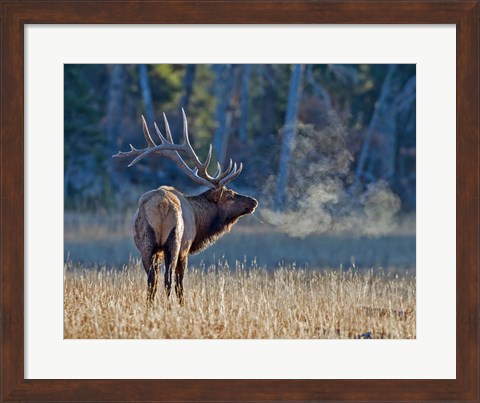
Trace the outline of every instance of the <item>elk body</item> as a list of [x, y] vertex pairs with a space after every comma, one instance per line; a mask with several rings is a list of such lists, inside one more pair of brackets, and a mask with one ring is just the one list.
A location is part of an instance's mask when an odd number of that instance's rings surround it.
[[[183, 301], [183, 277], [187, 267], [188, 255], [202, 251], [224, 234], [228, 232], [241, 216], [251, 214], [257, 206], [257, 201], [250, 197], [239, 194], [225, 187], [230, 182], [238, 176], [242, 170], [242, 163], [239, 167], [230, 160], [230, 166], [224, 171], [218, 163], [216, 175], [210, 176], [207, 171], [212, 155], [211, 144], [205, 162], [201, 163], [190, 144], [186, 117], [182, 108], [183, 122], [183, 144], [174, 144], [167, 120], [164, 114], [166, 139], [162, 134], [155, 123], [154, 126], [160, 141], [159, 146], [154, 142], [149, 132], [147, 125], [142, 115], [143, 131], [148, 146], [144, 149], [137, 149], [130, 145], [131, 151], [119, 153], [113, 157], [124, 157], [137, 156], [129, 165], [129, 167], [149, 155], [155, 154], [170, 158], [189, 177], [197, 183], [206, 186], [210, 189], [196, 196], [187, 196], [171, 186], [161, 186], [142, 195], [134, 219], [134, 240], [142, 258], [142, 263], [148, 277], [148, 301], [153, 301], [157, 288], [159, 269], [163, 261], [165, 267], [164, 284], [168, 297], [172, 286], [172, 275], [175, 274], [175, 290], [179, 300]], [[185, 154], [195, 164], [193, 169], [188, 166], [179, 153]]]

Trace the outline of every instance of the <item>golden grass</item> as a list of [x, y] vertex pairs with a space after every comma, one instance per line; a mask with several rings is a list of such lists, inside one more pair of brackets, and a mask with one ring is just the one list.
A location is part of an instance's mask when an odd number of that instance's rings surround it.
[[120, 270], [95, 269], [67, 263], [64, 269], [64, 338], [299, 338], [357, 338], [361, 337], [384, 338], [416, 338], [415, 280], [413, 276], [396, 276], [377, 270], [360, 271], [354, 268], [348, 271], [281, 268], [271, 271], [255, 267], [246, 270], [241, 263], [234, 270], [221, 265], [211, 269], [189, 268], [185, 280], [185, 303], [181, 307], [173, 294], [168, 301], [160, 287], [153, 307], [146, 307], [146, 275], [137, 261]]

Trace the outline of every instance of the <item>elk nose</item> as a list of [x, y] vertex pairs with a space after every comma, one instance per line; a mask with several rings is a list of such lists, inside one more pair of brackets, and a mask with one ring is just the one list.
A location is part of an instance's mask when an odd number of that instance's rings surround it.
[[258, 204], [257, 200], [256, 200], [252, 198], [251, 197], [252, 205], [249, 207], [245, 208], [245, 212], [250, 213], [252, 213], [254, 211]]

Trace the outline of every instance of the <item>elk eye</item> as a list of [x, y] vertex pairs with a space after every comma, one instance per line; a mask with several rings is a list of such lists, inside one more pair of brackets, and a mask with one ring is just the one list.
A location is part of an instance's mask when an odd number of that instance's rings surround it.
[[230, 194], [228, 194], [227, 197], [228, 200], [233, 200], [234, 198], [234, 196]]

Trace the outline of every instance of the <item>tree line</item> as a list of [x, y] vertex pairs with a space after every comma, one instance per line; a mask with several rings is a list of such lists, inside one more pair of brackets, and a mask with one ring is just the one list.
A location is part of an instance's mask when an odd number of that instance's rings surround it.
[[130, 143], [137, 147], [144, 147], [140, 116], [144, 115], [149, 125], [156, 121], [162, 129], [162, 112], [166, 112], [175, 141], [179, 141], [182, 127], [181, 108], [186, 110], [191, 141], [200, 156], [205, 158], [210, 142], [214, 149], [214, 160], [224, 164], [231, 158], [244, 164], [244, 171], [235, 181], [235, 186], [259, 195], [269, 182], [275, 208], [281, 211], [289, 184], [301, 175], [308, 177], [312, 162], [319, 160], [317, 167], [329, 160], [332, 171], [343, 170], [342, 179], [353, 198], [371, 183], [380, 180], [385, 181], [399, 197], [404, 211], [415, 210], [416, 132], [416, 65], [274, 65], [270, 64], [160, 65], [71, 65], [64, 66], [64, 185], [65, 205], [67, 209], [102, 209], [125, 208], [135, 204], [141, 192], [165, 184], [176, 186], [187, 192], [193, 186], [168, 159], [146, 159], [131, 169], [126, 169], [127, 161], [110, 158], [119, 150], [127, 150]]

